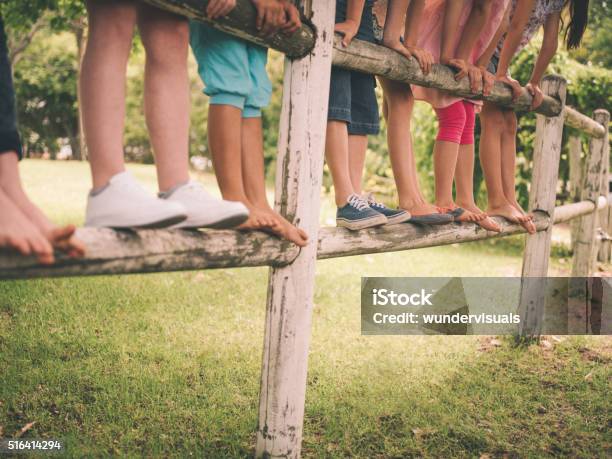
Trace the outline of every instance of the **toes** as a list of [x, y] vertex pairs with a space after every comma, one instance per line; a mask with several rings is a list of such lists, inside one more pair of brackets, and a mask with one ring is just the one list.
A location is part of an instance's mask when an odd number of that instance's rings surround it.
[[10, 236], [7, 239], [7, 244], [17, 250], [23, 255], [26, 256], [31, 255], [32, 251], [30, 246], [25, 238]]

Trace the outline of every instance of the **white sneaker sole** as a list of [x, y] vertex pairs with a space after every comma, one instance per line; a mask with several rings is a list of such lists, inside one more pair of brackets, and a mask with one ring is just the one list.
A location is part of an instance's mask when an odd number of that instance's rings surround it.
[[87, 227], [108, 228], [117, 229], [160, 229], [167, 228], [180, 223], [184, 221], [188, 217], [183, 214], [181, 215], [174, 215], [162, 218], [163, 219], [154, 220], [146, 222], [139, 222], [121, 223], [105, 222], [97, 223], [88, 222], [84, 225]]
[[381, 226], [387, 224], [388, 220], [382, 213], [379, 217], [375, 217], [357, 221], [351, 221], [343, 219], [337, 219], [336, 222], [337, 226], [346, 228], [352, 231], [356, 231], [373, 227]]

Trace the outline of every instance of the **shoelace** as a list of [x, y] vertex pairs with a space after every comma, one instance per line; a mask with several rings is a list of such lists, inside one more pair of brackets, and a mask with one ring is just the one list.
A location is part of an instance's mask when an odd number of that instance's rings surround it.
[[363, 199], [367, 202], [370, 207], [384, 208], [386, 207], [385, 205], [381, 203], [376, 201], [373, 194], [372, 193], [368, 193]]
[[351, 194], [348, 199], [348, 203], [359, 211], [361, 211], [365, 210], [370, 207], [367, 201], [366, 201], [359, 196], [355, 194]]

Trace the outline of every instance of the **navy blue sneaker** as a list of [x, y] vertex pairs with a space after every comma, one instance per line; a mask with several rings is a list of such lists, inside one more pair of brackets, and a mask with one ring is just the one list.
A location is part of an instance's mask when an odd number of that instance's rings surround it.
[[372, 209], [384, 215], [387, 219], [387, 225], [399, 224], [407, 221], [411, 218], [411, 214], [403, 209], [393, 209], [389, 208], [383, 204], [375, 200], [373, 193], [363, 194], [363, 198], [368, 204]]
[[381, 213], [371, 208], [366, 201], [356, 194], [351, 194], [348, 199], [348, 203], [337, 210], [336, 222], [338, 227], [344, 227], [350, 230], [359, 230], [372, 227], [384, 225], [388, 222], [387, 217]]

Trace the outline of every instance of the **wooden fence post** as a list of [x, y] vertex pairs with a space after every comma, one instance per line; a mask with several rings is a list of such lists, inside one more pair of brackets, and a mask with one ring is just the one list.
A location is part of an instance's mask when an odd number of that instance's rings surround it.
[[[585, 173], [585, 178], [581, 196], [581, 200], [588, 200], [596, 203], [602, 191], [602, 172], [604, 168], [604, 162], [609, 160], [606, 154], [608, 150], [608, 138], [607, 131], [610, 115], [606, 110], [596, 110], [593, 115], [595, 120], [606, 127], [606, 135], [602, 138], [591, 138]], [[598, 216], [598, 210], [581, 218], [580, 224], [575, 243], [573, 258], [572, 277], [587, 277], [591, 274], [596, 260], [595, 239]]]
[[[563, 111], [559, 116], [547, 117], [537, 114], [536, 127], [536, 136], [534, 144], [533, 170], [530, 194], [530, 211], [544, 213], [549, 219], [550, 223], [547, 230], [527, 236], [523, 262], [519, 312], [521, 319], [519, 330], [520, 335], [524, 337], [535, 337], [539, 336], [542, 326], [545, 298], [545, 291], [542, 279], [547, 277], [555, 206], [564, 119]], [[566, 80], [559, 76], [547, 76], [542, 83], [542, 89], [545, 94], [559, 99], [562, 105], [565, 105], [566, 91]]]
[[268, 289], [256, 453], [256, 457], [299, 457], [301, 449], [309, 346], [313, 305], [314, 283], [320, 208], [330, 74], [331, 70], [335, 1], [312, 0], [312, 18], [316, 26], [318, 35], [315, 48], [310, 55], [298, 61], [286, 61], [276, 180], [276, 207], [289, 219], [308, 232], [310, 241], [293, 263], [287, 267], [271, 269]]
[[[579, 136], [571, 136], [568, 141], [569, 147], [569, 179], [570, 183], [569, 198], [571, 202], [576, 202], [580, 201], [581, 193], [583, 182], [582, 162], [581, 158], [582, 154], [582, 143]], [[579, 226], [579, 219], [575, 219], [570, 222], [571, 234], [571, 247], [573, 251], [575, 247], [575, 241]]]
[[[599, 211], [599, 224], [602, 230], [602, 233], [606, 238], [601, 241], [598, 253], [598, 260], [605, 263], [609, 263], [612, 255], [612, 248], [611, 243], [606, 237], [610, 234], [612, 223], [612, 210], [609, 206]], [[601, 195], [608, 199], [609, 194], [610, 150], [608, 132], [608, 125], [605, 118], [605, 113], [603, 113], [601, 121], [606, 130], [606, 134], [602, 140], [604, 144], [603, 147], [603, 165], [601, 177]], [[597, 121], [597, 111], [594, 116]]]

